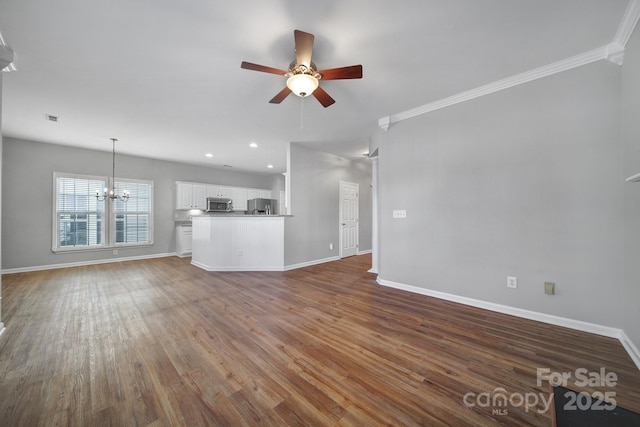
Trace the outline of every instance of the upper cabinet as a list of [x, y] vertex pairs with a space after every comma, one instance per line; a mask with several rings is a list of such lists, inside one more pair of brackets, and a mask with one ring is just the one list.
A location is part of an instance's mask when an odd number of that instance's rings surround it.
[[193, 186], [192, 209], [206, 209], [206, 197], [207, 199], [206, 186], [199, 184], [194, 184]]
[[205, 209], [206, 205], [207, 191], [206, 185], [193, 183], [177, 182], [176, 185], [176, 210]]
[[272, 191], [270, 190], [258, 189], [247, 189], [247, 199], [250, 200], [256, 198], [262, 198], [271, 199], [272, 197]]
[[246, 211], [248, 207], [247, 204], [248, 197], [247, 196], [247, 189], [241, 188], [233, 188], [230, 192], [230, 197], [232, 200], [233, 211]]
[[247, 200], [258, 198], [272, 198], [272, 190], [222, 186], [187, 182], [176, 182], [176, 210], [206, 209], [206, 197], [231, 198], [234, 211], [247, 211]]
[[261, 198], [260, 191], [259, 189], [248, 189], [247, 192], [247, 199], [250, 200], [257, 198]]
[[217, 186], [208, 185], [207, 188], [207, 197], [228, 198], [232, 197], [231, 196], [231, 187]]
[[188, 183], [176, 182], [176, 210], [185, 210], [192, 209], [192, 198], [193, 184]]

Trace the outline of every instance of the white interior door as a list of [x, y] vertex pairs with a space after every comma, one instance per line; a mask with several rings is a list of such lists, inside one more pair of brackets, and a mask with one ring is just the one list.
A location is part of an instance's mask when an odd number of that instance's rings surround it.
[[358, 251], [358, 225], [359, 213], [358, 209], [359, 195], [359, 191], [358, 184], [341, 181], [340, 184], [340, 258], [356, 255]]

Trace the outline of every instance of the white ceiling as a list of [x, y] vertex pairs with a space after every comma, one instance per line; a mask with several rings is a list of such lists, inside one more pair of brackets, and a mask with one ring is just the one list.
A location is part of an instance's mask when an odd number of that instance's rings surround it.
[[[286, 144], [291, 141], [351, 158], [361, 158], [377, 125], [378, 119], [609, 44], [613, 40], [627, 6], [628, 0], [349, 0], [334, 1], [272, 0], [219, 1], [215, 0], [115, 0], [103, 1], [71, 0], [1, 0], [0, 5], [0, 32], [15, 54], [16, 72], [3, 74], [3, 135], [12, 137], [111, 151], [110, 137], [118, 138], [117, 152], [217, 167], [227, 164], [239, 170], [273, 173], [285, 171]], [[322, 81], [321, 85], [337, 102], [325, 110], [314, 98], [301, 99], [291, 95], [279, 106], [267, 102], [285, 86], [285, 77], [240, 69], [241, 60], [286, 69], [294, 58], [294, 28], [315, 34], [313, 59], [320, 69], [363, 64], [363, 80]], [[59, 123], [47, 122], [45, 114], [59, 115]], [[247, 147], [252, 140], [260, 145], [256, 150]], [[208, 152], [215, 154], [211, 160], [203, 155]]]

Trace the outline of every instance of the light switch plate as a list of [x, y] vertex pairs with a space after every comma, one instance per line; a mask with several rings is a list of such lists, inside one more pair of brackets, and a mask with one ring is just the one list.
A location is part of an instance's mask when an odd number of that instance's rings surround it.
[[517, 288], [517, 277], [508, 276], [507, 279], [507, 287], [510, 288]]
[[406, 210], [393, 210], [393, 218], [398, 219], [402, 219], [407, 217], [407, 215]]

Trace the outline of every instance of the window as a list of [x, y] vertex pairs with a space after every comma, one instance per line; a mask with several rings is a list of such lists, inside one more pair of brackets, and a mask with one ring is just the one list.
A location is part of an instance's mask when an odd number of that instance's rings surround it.
[[152, 186], [148, 183], [139, 181], [131, 182], [116, 181], [116, 188], [121, 191], [128, 191], [130, 195], [129, 199], [126, 203], [118, 200], [113, 201], [113, 216], [115, 220], [114, 235], [112, 240], [116, 244], [132, 244], [151, 243], [150, 230], [152, 203]]
[[57, 176], [56, 181], [56, 222], [57, 238], [53, 246], [57, 248], [87, 248], [104, 246], [105, 227], [104, 216], [104, 202], [98, 201], [95, 197], [95, 189], [107, 187], [105, 181], [99, 178], [76, 178], [68, 176]]
[[98, 191], [111, 186], [108, 178], [55, 173], [54, 178], [55, 185], [53, 251], [98, 249], [119, 246], [153, 244], [153, 182], [137, 180], [116, 180], [116, 189], [120, 191], [128, 191], [130, 195], [128, 202], [114, 200], [98, 201], [95, 196]]

